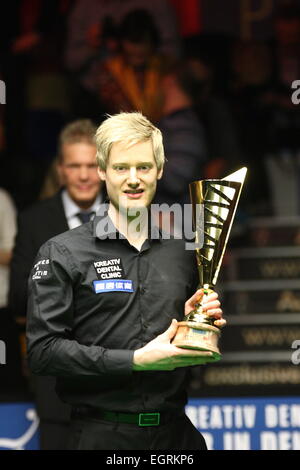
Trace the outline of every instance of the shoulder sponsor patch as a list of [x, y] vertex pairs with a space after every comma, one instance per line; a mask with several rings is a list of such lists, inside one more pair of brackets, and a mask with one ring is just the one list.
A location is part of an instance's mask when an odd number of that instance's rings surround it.
[[48, 259], [42, 259], [35, 264], [33, 268], [33, 272], [32, 279], [35, 280], [47, 277], [49, 273], [49, 268], [50, 260]]
[[102, 293], [115, 291], [124, 292], [134, 292], [133, 288], [133, 284], [132, 280], [116, 279], [111, 279], [109, 280], [97, 280], [93, 281], [93, 284], [95, 293]]
[[108, 259], [104, 259], [97, 261], [93, 262], [95, 268], [98, 279], [104, 280], [107, 279], [121, 279], [125, 277], [125, 274], [123, 266], [121, 260], [121, 258], [112, 258]]

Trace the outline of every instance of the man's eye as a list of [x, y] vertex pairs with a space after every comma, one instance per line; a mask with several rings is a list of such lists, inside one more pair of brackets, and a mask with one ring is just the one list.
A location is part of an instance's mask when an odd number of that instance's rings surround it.
[[75, 169], [79, 168], [79, 166], [75, 164], [71, 164], [67, 165], [67, 168], [71, 169]]
[[126, 168], [121, 166], [117, 166], [116, 168], [115, 166], [115, 170], [119, 172], [125, 171], [126, 169]]
[[138, 167], [138, 170], [144, 171], [148, 171], [149, 169], [149, 167], [147, 166], [142, 166]]

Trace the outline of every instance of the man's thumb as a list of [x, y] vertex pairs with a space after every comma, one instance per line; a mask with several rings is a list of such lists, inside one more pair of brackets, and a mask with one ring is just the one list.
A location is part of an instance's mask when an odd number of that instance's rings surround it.
[[175, 319], [173, 319], [170, 326], [169, 327], [161, 336], [162, 336], [162, 339], [169, 341], [174, 337], [177, 331], [177, 320]]

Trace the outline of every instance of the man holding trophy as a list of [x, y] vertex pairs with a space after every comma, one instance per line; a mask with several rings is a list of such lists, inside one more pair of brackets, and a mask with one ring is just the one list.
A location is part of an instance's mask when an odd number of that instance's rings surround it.
[[[73, 408], [69, 444], [69, 449], [120, 450], [161, 450], [165, 449], [188, 450], [206, 449], [205, 441], [184, 413], [189, 366], [194, 366], [217, 360], [220, 356], [216, 343], [216, 332], [225, 324], [217, 293], [208, 290], [215, 285], [216, 275], [201, 277], [202, 249], [187, 250], [185, 240], [168, 237], [156, 226], [149, 224], [151, 202], [155, 194], [157, 180], [163, 176], [164, 155], [161, 132], [140, 113], [121, 113], [110, 117], [101, 124], [96, 133], [97, 158], [100, 179], [106, 183], [109, 202], [103, 206], [93, 221], [51, 239], [41, 247], [29, 281], [28, 323], [27, 328], [29, 366], [35, 374], [57, 376], [57, 394]], [[222, 234], [221, 220], [225, 220], [224, 212], [226, 204], [231, 220], [234, 214], [231, 201], [236, 205], [238, 198], [224, 192], [220, 180], [213, 192], [226, 199], [218, 208], [218, 222], [214, 223], [209, 209], [209, 221], [204, 213], [204, 251], [209, 260], [202, 264], [212, 274], [219, 268], [226, 242]], [[211, 245], [214, 234], [218, 260], [211, 269]], [[210, 242], [205, 241], [208, 229]], [[214, 338], [207, 340], [206, 336], [212, 334]]]

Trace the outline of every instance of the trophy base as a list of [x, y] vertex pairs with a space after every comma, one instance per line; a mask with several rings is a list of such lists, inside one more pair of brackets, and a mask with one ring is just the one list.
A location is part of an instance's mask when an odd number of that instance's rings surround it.
[[220, 331], [217, 327], [203, 323], [184, 321], [178, 323], [178, 329], [172, 344], [178, 347], [185, 349], [190, 349], [208, 351], [214, 355], [209, 358], [209, 362], [217, 361], [221, 359], [221, 354], [217, 346], [220, 335]]

